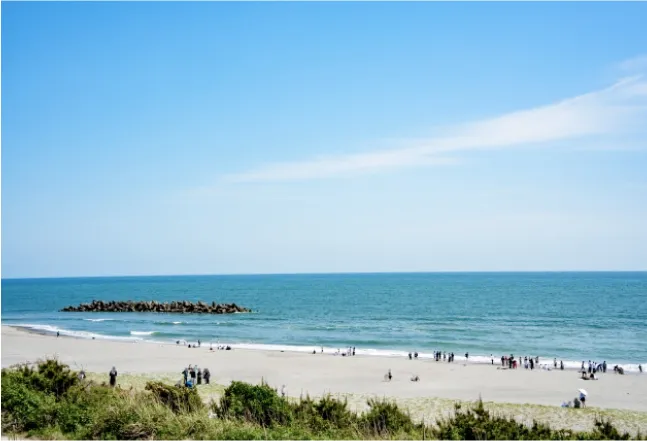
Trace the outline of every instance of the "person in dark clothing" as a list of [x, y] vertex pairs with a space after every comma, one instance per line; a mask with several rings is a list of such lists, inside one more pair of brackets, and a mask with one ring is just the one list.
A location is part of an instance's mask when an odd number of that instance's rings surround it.
[[192, 367], [190, 367], [190, 376], [193, 383], [194, 384], [196, 384], [196, 372], [194, 368]]
[[203, 374], [201, 369], [198, 369], [197, 372], [197, 383], [198, 385], [202, 384], [202, 378]]
[[564, 366], [563, 361], [560, 360], [560, 370], [564, 370]]
[[533, 358], [530, 358], [529, 361], [530, 369], [533, 370], [534, 368], [534, 363], [535, 363]]
[[109, 383], [111, 387], [115, 387], [116, 383], [116, 379], [118, 374], [116, 368], [115, 369], [114, 365], [109, 373]]
[[187, 368], [184, 368], [184, 370], [182, 372], [183, 377], [184, 381], [185, 386], [188, 380], [189, 373]]
[[209, 384], [210, 382], [210, 372], [208, 368], [205, 368], [203, 371], [203, 375], [205, 382], [205, 384]]
[[60, 336], [60, 332], [58, 330], [56, 336], [59, 337]]

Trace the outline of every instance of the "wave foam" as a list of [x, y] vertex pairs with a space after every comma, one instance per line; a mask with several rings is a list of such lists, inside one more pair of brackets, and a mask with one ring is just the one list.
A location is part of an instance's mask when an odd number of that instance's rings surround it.
[[59, 333], [63, 336], [86, 339], [114, 340], [121, 341], [141, 341], [141, 338], [115, 336], [111, 336], [84, 331], [74, 331], [49, 325], [29, 324], [12, 324], [11, 326], [28, 329], [40, 333], [49, 335]]
[[116, 319], [106, 318], [102, 318], [98, 319], [83, 319], [84, 321], [97, 322], [109, 321], [113, 321]]
[[132, 335], [143, 336], [153, 335], [157, 333], [157, 331], [130, 331], [131, 336]]

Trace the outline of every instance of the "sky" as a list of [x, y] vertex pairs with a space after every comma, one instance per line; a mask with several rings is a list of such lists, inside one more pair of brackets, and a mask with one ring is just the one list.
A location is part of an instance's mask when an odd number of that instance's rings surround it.
[[247, 3], [79, 3], [2, 2], [2, 278], [137, 275], [419, 271], [516, 271], [647, 270], [647, 31], [647, 3]]

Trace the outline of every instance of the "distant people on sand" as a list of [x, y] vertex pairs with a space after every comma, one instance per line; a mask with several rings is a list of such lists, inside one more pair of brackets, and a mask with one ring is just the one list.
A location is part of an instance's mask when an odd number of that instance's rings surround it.
[[640, 364], [639, 363], [638, 368], [640, 373], [644, 372], [643, 371], [642, 365]]
[[392, 379], [392, 373], [390, 368], [385, 376], [385, 380], [387, 381], [391, 381]]
[[57, 331], [56, 336], [59, 337], [60, 337], [60, 331]]
[[118, 374], [116, 368], [115, 369], [114, 365], [109, 373], [109, 383], [111, 387], [115, 387], [116, 383], [116, 379]]

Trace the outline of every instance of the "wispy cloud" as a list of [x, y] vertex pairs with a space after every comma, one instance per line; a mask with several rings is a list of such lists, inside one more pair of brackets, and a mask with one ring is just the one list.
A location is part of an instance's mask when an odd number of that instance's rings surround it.
[[630, 73], [643, 72], [647, 71], [647, 54], [641, 55], [621, 62], [618, 66], [620, 70], [626, 73]]
[[320, 179], [370, 172], [378, 172], [405, 167], [443, 165], [458, 162], [460, 153], [475, 150], [489, 150], [538, 145], [602, 135], [621, 134], [644, 123], [647, 113], [647, 80], [642, 76], [638, 75], [622, 79], [609, 87], [549, 105], [515, 112], [484, 120], [468, 123], [445, 129], [442, 133], [428, 139], [407, 141], [403, 148], [331, 157], [317, 157], [305, 160], [284, 163], [268, 164], [252, 170], [222, 177], [227, 182], [263, 182]]

